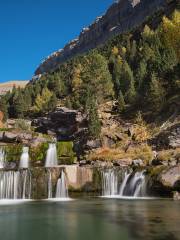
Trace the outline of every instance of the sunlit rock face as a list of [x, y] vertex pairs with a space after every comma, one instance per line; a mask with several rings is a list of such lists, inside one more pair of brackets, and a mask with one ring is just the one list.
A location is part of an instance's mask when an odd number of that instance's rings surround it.
[[170, 8], [169, 4], [173, 4], [177, 1], [173, 0], [120, 0], [115, 3], [110, 6], [110, 7], [104, 15], [96, 18], [96, 19], [89, 27], [83, 28], [78, 38], [75, 39], [68, 43], [64, 48], [59, 50], [55, 52], [44, 60], [38, 68], [35, 73], [35, 75], [38, 75], [49, 72], [49, 71], [57, 68], [58, 64], [63, 62], [68, 59], [78, 54], [84, 53], [91, 49], [95, 48], [100, 45], [104, 43], [113, 36], [122, 33], [127, 32], [135, 28], [148, 19], [146, 18], [149, 17], [159, 10], [166, 12]]

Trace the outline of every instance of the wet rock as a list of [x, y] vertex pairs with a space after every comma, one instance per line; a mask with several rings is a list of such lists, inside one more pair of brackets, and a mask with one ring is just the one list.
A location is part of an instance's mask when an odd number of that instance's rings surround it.
[[5, 167], [5, 169], [12, 170], [16, 169], [18, 167], [16, 163], [14, 162], [8, 162]]

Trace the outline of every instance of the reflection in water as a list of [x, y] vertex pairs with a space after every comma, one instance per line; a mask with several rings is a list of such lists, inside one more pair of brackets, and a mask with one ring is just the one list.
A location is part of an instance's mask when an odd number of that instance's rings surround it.
[[15, 206], [0, 206], [0, 235], [5, 240], [17, 239], [20, 240], [41, 240], [61, 239], [76, 240], [110, 240], [137, 240], [141, 239], [154, 240], [176, 240], [180, 239], [180, 231], [179, 227], [180, 217], [180, 204], [169, 200], [156, 200], [152, 201], [136, 200], [138, 201], [117, 200], [107, 199], [109, 200], [97, 199], [88, 199], [86, 200], [79, 200], [71, 202], [51, 203], [34, 202]]

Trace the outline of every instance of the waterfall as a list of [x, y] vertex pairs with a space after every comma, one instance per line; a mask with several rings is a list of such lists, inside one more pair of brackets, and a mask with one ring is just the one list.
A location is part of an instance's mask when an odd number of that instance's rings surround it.
[[5, 157], [5, 152], [3, 148], [0, 148], [0, 169], [3, 169], [5, 165], [6, 155]]
[[124, 175], [122, 180], [122, 171], [120, 175], [118, 170], [113, 169], [109, 169], [103, 170], [102, 175], [102, 190], [103, 196], [108, 196], [127, 197], [142, 197], [146, 196], [146, 184], [145, 171], [133, 172], [125, 171], [123, 175]]
[[27, 147], [23, 147], [22, 154], [21, 153], [19, 168], [22, 169], [28, 169], [29, 167], [29, 148]]
[[61, 198], [68, 198], [68, 189], [67, 185], [66, 176], [63, 170], [62, 169], [61, 176], [58, 180], [56, 188], [56, 198], [60, 199]]
[[125, 189], [127, 185], [128, 180], [131, 175], [132, 174], [127, 172], [129, 171], [126, 171], [125, 174], [124, 178], [120, 187], [120, 190], [119, 195], [122, 196], [123, 196]]
[[50, 168], [48, 171], [48, 199], [51, 199], [53, 194], [52, 193], [52, 174]]
[[47, 168], [54, 167], [58, 166], [57, 153], [56, 145], [55, 143], [51, 143], [50, 145], [49, 143], [49, 146], [46, 157], [45, 166]]
[[113, 169], [106, 169], [106, 170], [102, 172], [102, 182], [103, 196], [107, 196], [116, 195], [118, 194], [118, 177], [117, 172]]
[[31, 195], [31, 175], [29, 171], [27, 170], [23, 170], [25, 171], [11, 171], [5, 172], [7, 171], [1, 171], [0, 174], [0, 199], [30, 199]]

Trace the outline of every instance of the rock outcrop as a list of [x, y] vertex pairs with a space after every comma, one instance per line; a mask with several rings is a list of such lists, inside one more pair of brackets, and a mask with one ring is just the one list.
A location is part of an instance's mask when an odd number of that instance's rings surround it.
[[73, 140], [78, 137], [77, 136], [87, 128], [87, 123], [86, 116], [85, 116], [80, 112], [75, 110], [71, 110], [64, 107], [60, 108], [57, 108], [56, 111], [50, 113], [45, 117], [41, 117], [33, 121], [32, 125], [36, 127], [37, 131], [49, 134], [54, 136], [60, 141], [64, 140], [65, 141], [69, 141]]
[[[58, 64], [61, 63], [78, 54], [82, 54], [105, 43], [109, 39], [118, 34], [128, 32], [136, 28], [144, 22], [148, 20], [148, 17], [152, 16], [156, 13], [160, 11], [164, 14], [169, 13], [174, 8], [176, 4], [176, 0], [120, 0], [111, 5], [111, 6], [103, 16], [99, 17], [88, 28], [84, 28], [77, 39], [73, 40], [69, 43], [62, 49], [54, 53], [44, 60], [38, 68], [35, 73], [36, 76], [46, 73], [53, 70], [57, 68]], [[158, 16], [156, 16], [155, 21], [159, 22], [158, 21]]]
[[180, 146], [180, 125], [179, 123], [170, 127], [165, 130], [161, 131], [160, 134], [155, 137], [152, 141], [152, 142], [156, 147], [158, 149], [164, 149], [175, 148], [179, 148]]
[[44, 143], [48, 142], [49, 141], [40, 134], [36, 135], [36, 136], [31, 133], [25, 132], [14, 132], [2, 131], [4, 132], [0, 132], [0, 143], [19, 143], [25, 145], [27, 145], [31, 147], [36, 147], [41, 144]]

